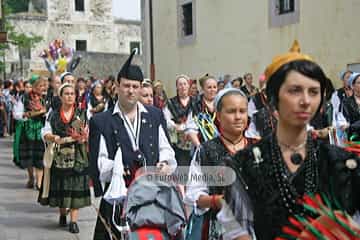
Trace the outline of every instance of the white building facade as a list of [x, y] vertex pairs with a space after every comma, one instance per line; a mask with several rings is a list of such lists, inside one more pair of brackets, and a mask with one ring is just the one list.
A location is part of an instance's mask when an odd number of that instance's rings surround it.
[[[358, 68], [360, 61], [360, 50], [357, 45], [360, 34], [357, 30], [357, 13], [360, 9], [360, 1], [356, 0], [341, 1], [337, 0], [319, 0], [315, 1], [305, 0], [228, 0], [224, 1], [214, 0], [152, 0], [154, 48], [153, 50], [156, 73], [156, 79], [162, 80], [171, 93], [175, 94], [175, 76], [183, 73], [189, 75], [193, 78], [197, 78], [206, 73], [218, 76], [228, 73], [235, 77], [250, 71], [257, 78], [271, 61], [273, 56], [287, 51], [295, 39], [299, 41], [303, 52], [312, 56], [324, 69], [330, 78], [339, 86], [338, 73], [346, 68]], [[150, 63], [149, 32], [149, 1], [143, 0], [142, 10], [144, 42], [144, 62], [147, 67]]]

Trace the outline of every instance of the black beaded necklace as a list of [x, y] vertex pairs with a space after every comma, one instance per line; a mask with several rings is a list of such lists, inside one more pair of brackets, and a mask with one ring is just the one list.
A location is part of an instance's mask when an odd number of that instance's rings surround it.
[[306, 147], [307, 140], [299, 145], [294, 147], [284, 143], [282, 143], [278, 141], [279, 145], [283, 146], [284, 148], [289, 149], [292, 153], [290, 157], [291, 162], [295, 165], [298, 165], [302, 163], [303, 159], [300, 153], [299, 152], [302, 148]]
[[[289, 178], [289, 171], [285, 165], [276, 137], [273, 137], [271, 144], [271, 149], [272, 163], [273, 169], [275, 174], [276, 182], [280, 191], [281, 199], [282, 202], [289, 214], [297, 213], [304, 216], [304, 210], [301, 206], [297, 204], [297, 200], [302, 196], [291, 182]], [[318, 188], [318, 179], [319, 175], [316, 160], [317, 159], [315, 146], [313, 145], [313, 141], [309, 135], [306, 146], [307, 154], [307, 159], [303, 161], [305, 174], [305, 184], [304, 193], [313, 193], [317, 192]]]

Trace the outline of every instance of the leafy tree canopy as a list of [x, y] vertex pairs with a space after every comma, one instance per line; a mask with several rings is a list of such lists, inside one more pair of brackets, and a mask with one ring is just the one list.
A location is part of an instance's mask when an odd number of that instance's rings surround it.
[[5, 0], [5, 3], [8, 8], [12, 14], [13, 13], [26, 12], [28, 11], [29, 0]]

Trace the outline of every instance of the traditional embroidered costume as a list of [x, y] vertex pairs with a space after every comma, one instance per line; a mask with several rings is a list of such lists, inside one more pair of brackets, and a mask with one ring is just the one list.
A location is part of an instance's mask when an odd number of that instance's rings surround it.
[[[360, 159], [353, 154], [338, 147], [327, 144], [318, 139], [312, 137], [310, 133], [306, 133], [306, 126], [310, 119], [305, 118], [284, 124], [280, 121], [291, 121], [290, 116], [281, 115], [285, 113], [296, 114], [291, 112], [287, 112], [280, 108], [278, 121], [277, 132], [264, 138], [259, 142], [242, 151], [238, 152], [228, 164], [236, 171], [237, 179], [235, 183], [225, 189], [225, 198], [235, 217], [240, 223], [252, 225], [255, 231], [256, 238], [262, 240], [282, 238], [284, 229], [292, 224], [289, 217], [296, 216], [303, 217], [307, 216], [316, 217], [303, 207], [301, 200], [306, 195], [313, 195], [317, 193], [326, 194], [338, 210], [354, 215], [360, 208]], [[297, 40], [289, 52], [275, 57], [264, 73], [268, 80], [266, 92], [276, 104], [289, 107], [286, 103], [292, 97], [296, 97], [296, 104], [292, 104], [296, 111], [309, 111], [309, 105], [319, 103], [319, 108], [323, 98], [327, 79], [320, 67], [307, 55], [301, 54]], [[290, 71], [294, 71], [304, 76], [314, 76], [312, 80], [308, 80], [304, 77], [299, 77], [299, 88], [304, 88], [305, 83], [316, 82], [317, 90], [313, 96], [320, 96], [320, 100], [304, 102], [304, 95], [296, 96], [297, 92], [293, 95], [281, 94], [283, 102], [280, 102], [280, 87], [285, 86], [292, 90], [297, 83], [292, 79], [286, 77]], [[297, 128], [301, 129], [301, 133], [306, 141], [295, 147], [279, 141], [279, 135], [286, 135], [288, 130]], [[308, 90], [298, 91], [301, 95]], [[299, 149], [303, 149], [303, 155], [299, 153]], [[311, 114], [315, 114], [315, 108]]]
[[[238, 180], [252, 202], [248, 207], [253, 209], [254, 217], [248, 221], [253, 223], [257, 239], [273, 239], [281, 234], [283, 226], [289, 224], [288, 217], [296, 214], [305, 215], [303, 207], [296, 200], [305, 194], [323, 192], [333, 196], [332, 202], [336, 200], [340, 202], [343, 209], [351, 214], [360, 209], [360, 170], [358, 166], [356, 169], [349, 169], [346, 165], [347, 160], [355, 159], [359, 167], [360, 161], [353, 154], [346, 152], [340, 148], [322, 143], [318, 140], [309, 138], [307, 145], [307, 157], [302, 165], [295, 173], [291, 173], [285, 165], [276, 137], [271, 135], [245, 150], [241, 151], [234, 157], [234, 161], [230, 164], [236, 172]], [[242, 221], [248, 217], [237, 206], [244, 205], [233, 198], [232, 194], [239, 191], [233, 188], [236, 184], [231, 187], [227, 188], [226, 200], [232, 209], [237, 220]]]
[[269, 103], [264, 91], [260, 91], [250, 98], [249, 102], [248, 107], [249, 116], [251, 121], [248, 128], [246, 132], [246, 136], [251, 137], [263, 137], [273, 133], [275, 129], [277, 121], [275, 115], [275, 110], [273, 106]]
[[210, 140], [219, 135], [218, 131], [218, 127], [219, 123], [217, 122], [215, 109], [213, 112], [210, 111], [205, 102], [204, 95], [201, 94], [196, 96], [194, 103], [193, 108], [188, 117], [186, 125], [186, 133], [197, 133], [199, 136], [200, 143]]
[[[115, 228], [112, 220], [113, 212], [114, 204], [116, 208], [116, 221], [120, 220], [123, 205], [123, 201], [126, 196], [127, 188], [134, 178], [138, 168], [148, 166], [154, 166], [159, 162], [167, 162], [173, 172], [176, 167], [175, 153], [170, 146], [166, 131], [166, 123], [161, 110], [151, 106], [145, 106], [138, 102], [136, 104], [136, 115], [133, 123], [120, 108], [120, 104], [118, 101], [113, 108], [93, 116], [90, 121], [90, 153], [92, 178], [94, 182], [95, 196], [105, 195], [106, 199], [101, 199], [100, 212], [101, 218], [105, 219], [106, 225], [111, 226], [111, 233], [107, 231], [99, 216], [95, 228], [94, 239], [111, 239], [111, 234], [116, 236], [120, 238], [121, 233]], [[125, 63], [119, 73], [118, 80], [124, 78], [134, 81], [142, 82], [143, 78], [141, 70], [138, 66], [129, 64], [135, 52], [134, 51]], [[118, 181], [120, 184], [113, 184]], [[118, 186], [113, 189], [113, 185]]]
[[360, 107], [357, 103], [354, 96], [351, 96], [343, 101], [343, 112], [345, 119], [349, 122], [350, 126], [348, 130], [348, 134], [350, 138], [352, 135], [356, 136], [356, 139], [360, 139], [360, 128], [359, 124], [360, 118]]
[[255, 95], [258, 91], [258, 90], [255, 86], [251, 85], [249, 89], [247, 85], [244, 85], [240, 87], [240, 90], [244, 92], [248, 98], [249, 100], [250, 98], [250, 97]]
[[[20, 164], [22, 168], [34, 167], [39, 169], [43, 169], [43, 163], [44, 145], [41, 138], [41, 129], [44, 125], [45, 118], [44, 114], [40, 114], [42, 115], [29, 116], [28, 120], [24, 122], [24, 127], [21, 139], [22, 145], [20, 153]], [[24, 112], [35, 113], [45, 106], [45, 102], [41, 95], [34, 92], [29, 93], [24, 95]]]
[[[192, 229], [189, 231], [201, 231], [201, 239], [222, 239], [223, 234], [236, 234], [247, 231], [247, 228], [243, 229], [240, 225], [237, 225], [238, 228], [236, 232], [232, 228], [232, 233], [226, 232], [226, 226], [222, 226], [221, 222], [224, 220], [224, 213], [219, 213], [220, 210], [208, 209], [201, 209], [197, 206], [196, 202], [201, 195], [224, 194], [224, 187], [218, 186], [207, 186], [205, 182], [201, 184], [198, 182], [191, 182], [191, 180], [187, 186], [185, 200], [186, 203], [194, 207], [194, 214], [202, 217], [203, 224], [201, 229]], [[202, 166], [211, 166], [215, 167], [220, 166], [226, 166], [226, 161], [231, 161], [232, 155], [219, 136], [213, 139], [202, 144], [196, 152], [190, 166], [189, 176], [199, 176], [203, 175]], [[254, 139], [244, 139], [247, 145], [254, 143]]]
[[[87, 143], [69, 142], [54, 147], [54, 155], [50, 173], [50, 185], [48, 198], [42, 198], [42, 190], [40, 191], [39, 198], [39, 202], [43, 205], [47, 205], [54, 207], [76, 209], [85, 207], [91, 204], [89, 184], [88, 168]], [[48, 119], [42, 132], [43, 135], [50, 134], [58, 135], [62, 138], [69, 137], [76, 131], [86, 131], [86, 121], [84, 112], [74, 107], [72, 117], [68, 122], [63, 115], [62, 108], [52, 111]]]
[[14, 157], [13, 160], [16, 166], [20, 167], [21, 169], [20, 158], [20, 154], [21, 152], [24, 148], [24, 142], [25, 138], [23, 137], [25, 125], [25, 121], [28, 120], [23, 116], [24, 112], [24, 102], [23, 104], [24, 98], [24, 93], [22, 92], [17, 98], [16, 102], [14, 105], [13, 112], [13, 116], [15, 120], [15, 129], [13, 147], [13, 153]]
[[49, 88], [47, 92], [46, 98], [46, 108], [49, 112], [50, 109], [55, 110], [60, 108], [61, 106], [61, 100], [59, 96], [54, 95], [54, 89], [50, 88]]
[[[90, 99], [87, 105], [87, 119], [90, 120], [93, 115], [107, 110], [108, 106], [108, 103], [106, 98], [102, 95], [98, 97], [93, 94], [93, 90], [98, 84], [102, 84], [98, 81], [92, 86], [92, 89], [90, 95]], [[89, 111], [92, 110], [94, 111]]]
[[[167, 104], [163, 111], [166, 119], [172, 144], [175, 151], [177, 161], [179, 166], [188, 166], [190, 162], [190, 157], [191, 141], [187, 140], [185, 134], [186, 123], [188, 120], [189, 113], [191, 112], [194, 107], [194, 98], [189, 96], [189, 100], [186, 106], [183, 106], [178, 96], [176, 96], [168, 100]], [[175, 124], [182, 126], [182, 131], [176, 131]]]

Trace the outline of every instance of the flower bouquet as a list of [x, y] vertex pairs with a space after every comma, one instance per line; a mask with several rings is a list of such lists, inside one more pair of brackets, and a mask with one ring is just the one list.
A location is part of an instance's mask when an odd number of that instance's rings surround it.
[[29, 108], [30, 110], [35, 112], [36, 111], [41, 111], [43, 109], [43, 105], [42, 105], [40, 100], [34, 99], [35, 100], [31, 100], [29, 103]]
[[76, 141], [81, 142], [87, 142], [89, 134], [89, 132], [88, 125], [83, 121], [79, 118], [76, 118], [71, 124], [71, 125], [68, 129], [67, 133], [70, 137]]
[[36, 96], [31, 96], [30, 100], [28, 104], [28, 107], [29, 111], [27, 111], [27, 117], [31, 118], [34, 117], [41, 115], [45, 113], [46, 113], [46, 109], [41, 102], [40, 97]]

